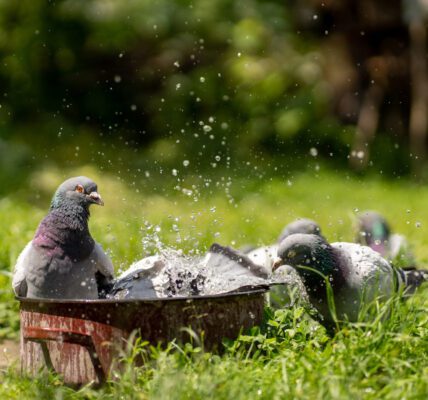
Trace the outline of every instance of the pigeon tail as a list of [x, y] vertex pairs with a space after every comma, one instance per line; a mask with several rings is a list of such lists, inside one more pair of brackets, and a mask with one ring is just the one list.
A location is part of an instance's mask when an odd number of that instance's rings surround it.
[[419, 270], [413, 269], [415, 270], [403, 270], [404, 278], [405, 279], [406, 291], [407, 294], [411, 294], [415, 292], [417, 288], [423, 284], [424, 282], [428, 281], [428, 270]]

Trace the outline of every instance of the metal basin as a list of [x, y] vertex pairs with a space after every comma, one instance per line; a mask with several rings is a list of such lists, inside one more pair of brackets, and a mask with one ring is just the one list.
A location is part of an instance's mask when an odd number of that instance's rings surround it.
[[189, 342], [191, 338], [188, 328], [203, 339], [204, 348], [210, 350], [220, 349], [222, 338], [235, 339], [241, 331], [261, 323], [263, 315], [264, 297], [267, 288], [261, 287], [249, 291], [210, 296], [140, 300], [65, 300], [17, 298], [20, 302], [21, 336], [21, 368], [24, 373], [34, 375], [44, 366], [59, 373], [67, 384], [82, 384], [90, 382], [102, 383], [106, 380], [112, 368], [117, 367], [117, 353], [136, 330], [142, 339], [155, 345], [176, 339], [180, 343]]

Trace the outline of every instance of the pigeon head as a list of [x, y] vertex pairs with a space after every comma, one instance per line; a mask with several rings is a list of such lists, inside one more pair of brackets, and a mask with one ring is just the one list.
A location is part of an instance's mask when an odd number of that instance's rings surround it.
[[306, 218], [301, 218], [303, 219], [298, 219], [285, 226], [278, 239], [278, 243], [281, 243], [283, 239], [293, 234], [301, 233], [302, 234], [313, 234], [321, 236], [321, 229], [319, 225], [314, 221]]
[[358, 217], [358, 225], [357, 242], [370, 247], [381, 254], [385, 254], [387, 250], [387, 243], [391, 232], [388, 224], [384, 217], [378, 213], [373, 211], [368, 211], [361, 213]]
[[81, 176], [71, 178], [62, 183], [58, 188], [55, 193], [51, 203], [51, 209], [54, 209], [66, 206], [80, 206], [86, 209], [88, 209], [91, 204], [104, 205], [104, 203], [97, 191], [97, 184], [87, 177]]
[[296, 268], [297, 272], [304, 278], [314, 277], [319, 274], [309, 269], [315, 270], [324, 275], [328, 275], [333, 272], [335, 262], [332, 248], [323, 237], [315, 234], [292, 234], [281, 241], [278, 247], [277, 254], [279, 261], [274, 267], [275, 270], [280, 265], [290, 265]]

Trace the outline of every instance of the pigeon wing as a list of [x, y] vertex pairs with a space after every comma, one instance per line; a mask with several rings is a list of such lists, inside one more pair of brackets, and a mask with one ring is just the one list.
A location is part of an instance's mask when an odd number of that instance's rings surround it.
[[347, 279], [347, 283], [349, 287], [355, 289], [361, 293], [364, 292], [365, 301], [370, 301], [380, 296], [388, 298], [395, 290], [397, 286], [402, 285], [402, 279], [388, 262], [378, 253], [369, 247], [351, 243], [338, 242], [331, 245], [341, 250], [346, 262], [350, 264]]
[[90, 256], [90, 262], [95, 264], [96, 270], [98, 272], [102, 275], [109, 279], [113, 279], [114, 273], [114, 268], [111, 260], [107, 254], [105, 253], [103, 249], [99, 243], [95, 242], [94, 248]]
[[114, 268], [112, 263], [108, 255], [104, 251], [99, 243], [95, 242], [94, 248], [89, 258], [90, 262], [94, 264], [95, 268], [95, 277], [97, 285], [99, 297], [101, 298], [105, 298], [106, 294], [111, 290], [113, 286]]
[[231, 248], [214, 243], [209, 250], [209, 254], [210, 256], [208, 265], [216, 267], [219, 272], [228, 273], [232, 272], [233, 274], [240, 275], [247, 275], [265, 279], [267, 279], [269, 275], [269, 271], [262, 265], [256, 264], [250, 257]]
[[24, 249], [18, 259], [15, 268], [15, 272], [13, 280], [13, 287], [15, 292], [22, 296], [37, 298], [42, 297], [58, 297], [58, 293], [67, 293], [67, 288], [71, 286], [68, 281], [61, 279], [61, 277], [67, 275], [72, 266], [71, 261], [60, 248], [48, 248], [35, 246], [31, 241]]
[[12, 283], [13, 290], [16, 296], [26, 297], [28, 288], [26, 278], [27, 276], [27, 271], [29, 260], [29, 253], [31, 252], [32, 242], [30, 241], [22, 251], [19, 256], [15, 265], [14, 270], [13, 276]]

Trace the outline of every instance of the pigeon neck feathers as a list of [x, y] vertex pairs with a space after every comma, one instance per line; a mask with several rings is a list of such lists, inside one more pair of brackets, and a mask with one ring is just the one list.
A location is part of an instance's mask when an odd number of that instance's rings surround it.
[[342, 262], [341, 263], [340, 254], [329, 244], [316, 247], [311, 253], [306, 264], [297, 268], [298, 272], [307, 285], [314, 291], [321, 288], [323, 293], [325, 293], [325, 279], [328, 279], [333, 289], [337, 289], [340, 288], [345, 280], [345, 275], [346, 269]]
[[293, 234], [282, 241], [278, 249], [278, 256], [282, 259], [282, 263], [294, 266], [309, 288], [325, 287], [325, 277], [331, 278], [332, 285], [339, 286], [344, 281], [345, 277], [346, 269], [341, 260], [340, 254], [321, 236], [312, 234]]
[[41, 221], [32, 243], [36, 246], [47, 248], [53, 251], [62, 251], [74, 261], [80, 261], [88, 257], [92, 251], [95, 243], [90, 234], [88, 225], [89, 213], [88, 208], [80, 204], [66, 201], [61, 202], [55, 195], [49, 214]]

